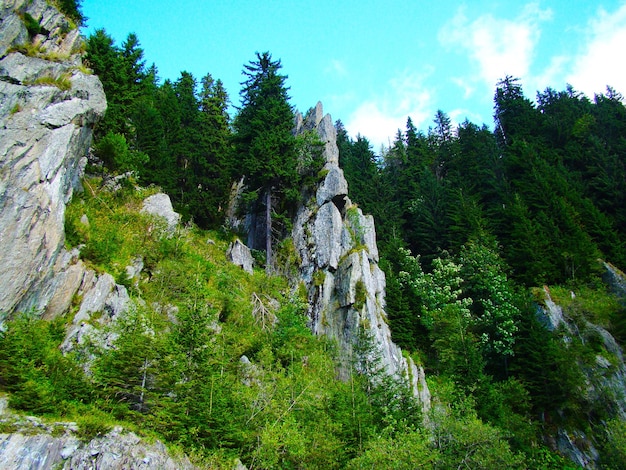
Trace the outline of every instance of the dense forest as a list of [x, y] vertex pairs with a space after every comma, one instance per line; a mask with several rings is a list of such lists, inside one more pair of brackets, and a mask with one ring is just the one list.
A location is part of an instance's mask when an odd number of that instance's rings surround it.
[[[39, 414], [98, 409], [80, 423], [94, 436], [116, 419], [150, 431], [208, 466], [228, 468], [235, 456], [250, 468], [575, 468], [547, 442], [562, 426], [583, 429], [601, 452], [603, 468], [626, 467], [626, 425], [600, 401], [586, 393], [582, 368], [592, 365], [603, 348], [583, 331], [564, 342], [562, 332], [550, 332], [536, 317], [546, 285], [572, 316], [604, 327], [622, 344], [626, 338], [626, 310], [602, 283], [603, 262], [626, 267], [626, 109], [622, 95], [611, 88], [591, 99], [571, 88], [538, 92], [534, 101], [526, 97], [519, 79], [507, 76], [495, 85], [493, 129], [466, 121], [455, 128], [444, 111], [438, 111], [429, 130], [418, 130], [409, 118], [391, 146], [377, 156], [365, 136], [350, 137], [340, 121], [336, 121], [340, 165], [349, 183], [350, 198], [374, 217], [381, 260], [387, 278], [386, 309], [394, 341], [425, 368], [434, 397], [431, 413], [425, 417], [401, 384], [377, 376], [375, 363], [369, 375], [355, 372], [348, 382], [334, 380], [334, 345], [309, 333], [301, 297], [270, 267], [284, 260], [285, 240], [301, 191], [322, 168], [312, 138], [292, 135], [294, 112], [281, 62], [262, 52], [244, 66], [241, 100], [234, 117], [229, 116], [230, 99], [221, 81], [208, 74], [199, 79], [184, 71], [176, 81], [160, 80], [156, 65], [146, 66], [138, 37], [131, 33], [119, 47], [103, 29], [88, 37], [85, 62], [102, 81], [108, 101], [107, 114], [95, 130], [90, 188], [68, 207], [66, 226], [69, 245], [84, 245], [80, 257], [124, 283], [136, 297], [164, 304], [163, 298], [175, 299], [178, 320], [170, 324], [148, 301], [117, 328], [115, 347], [94, 355], [93, 350], [62, 356], [58, 349], [64, 326], [23, 317], [13, 320], [0, 338], [1, 387], [13, 393], [11, 406]], [[232, 267], [215, 261], [222, 244], [206, 244], [206, 235], [225, 240], [232, 236], [224, 222], [232, 185], [246, 176], [245, 203], [272, 221], [259, 262], [268, 269], [249, 280]], [[148, 221], [131, 213], [139, 198], [136, 186], [166, 191], [188, 225], [185, 233], [174, 238], [158, 238], [148, 232]], [[141, 289], [123, 276], [124, 258], [141, 253], [154, 280]], [[116, 194], [95, 185], [108, 175], [129, 173], [129, 183]], [[266, 328], [266, 316], [270, 297], [282, 300], [276, 328]], [[369, 356], [370, 338], [358, 338], [361, 357]], [[248, 319], [244, 302], [253, 294], [259, 301]], [[239, 359], [242, 355], [253, 360], [242, 381]], [[85, 377], [79, 364], [90, 361], [93, 375]], [[82, 213], [89, 215], [90, 227], [79, 224]]]

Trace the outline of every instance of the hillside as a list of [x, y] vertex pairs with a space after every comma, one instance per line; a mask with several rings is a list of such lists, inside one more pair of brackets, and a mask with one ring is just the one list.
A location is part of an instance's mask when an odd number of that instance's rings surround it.
[[536, 103], [525, 98], [518, 80], [507, 76], [495, 89], [496, 131], [467, 122], [454, 129], [443, 111], [436, 114], [433, 128], [419, 132], [410, 121], [384, 155], [374, 155], [365, 136], [353, 140], [318, 104], [303, 115], [291, 107], [281, 62], [264, 52], [244, 66], [240, 110], [231, 118], [224, 86], [208, 74], [199, 81], [184, 71], [178, 81], [159, 82], [155, 66], [146, 69], [138, 38], [131, 34], [120, 48], [102, 29], [83, 41], [76, 28], [82, 19], [74, 2], [61, 2], [63, 13], [44, 0], [2, 6], [0, 70], [0, 241], [0, 465], [9, 468], [442, 468], [623, 468], [626, 464], [626, 368], [621, 347], [626, 336], [624, 197], [626, 113], [622, 97], [612, 89], [590, 100], [572, 90], [540, 92]]

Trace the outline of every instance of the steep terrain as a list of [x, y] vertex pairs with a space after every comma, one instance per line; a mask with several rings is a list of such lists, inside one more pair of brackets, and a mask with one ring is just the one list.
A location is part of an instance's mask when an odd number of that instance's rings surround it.
[[[80, 321], [88, 318], [89, 314], [109, 307], [113, 313], [121, 311], [128, 300], [125, 288], [115, 284], [110, 274], [97, 275], [78, 259], [78, 250], [67, 251], [64, 247], [66, 205], [80, 184], [91, 143], [93, 126], [106, 110], [106, 99], [100, 80], [81, 65], [82, 39], [75, 25], [45, 0], [23, 1], [2, 2], [0, 9], [0, 243], [0, 324], [17, 312], [30, 312], [50, 318], [66, 314], [76, 293], [84, 298], [75, 326], [70, 331], [69, 342], [81, 332]], [[0, 397], [0, 467], [18, 469], [85, 468], [193, 468], [186, 459], [171, 459], [162, 443], [148, 444], [135, 435], [118, 428], [94, 440], [79, 440], [77, 423], [47, 424], [36, 418], [15, 415], [6, 408], [6, 397]]]
[[[65, 206], [79, 182], [91, 141], [93, 125], [106, 109], [106, 100], [100, 81], [82, 67], [80, 51], [82, 40], [77, 29], [60, 13], [43, 0], [25, 1], [3, 2], [0, 13], [0, 243], [3, 248], [0, 253], [0, 317], [16, 311], [46, 311], [51, 317], [64, 311], [81, 282], [81, 274], [73, 265], [77, 255], [63, 250]], [[27, 29], [27, 19], [34, 20], [39, 27], [37, 32]]]
[[353, 349], [360, 335], [371, 338], [374, 355], [380, 359], [380, 367], [386, 374], [408, 380], [414, 393], [420, 400], [425, 411], [430, 407], [430, 395], [423, 370], [415, 365], [412, 359], [404, 356], [400, 348], [392, 341], [385, 310], [385, 275], [378, 265], [379, 258], [373, 217], [363, 214], [360, 208], [349, 200], [347, 182], [339, 165], [339, 153], [336, 142], [336, 130], [330, 115], [323, 115], [322, 103], [318, 103], [304, 120], [300, 114], [296, 115], [296, 134], [314, 130], [324, 145], [323, 155], [325, 163], [322, 171], [323, 179], [310, 198], [302, 205], [297, 214], [292, 234], [295, 246], [301, 259], [300, 274], [307, 288], [311, 329], [318, 335], [326, 335], [338, 342], [344, 364], [343, 375], [347, 376], [353, 356]]
[[[588, 412], [585, 426], [567, 420], [574, 412], [565, 405], [559, 411], [566, 420], [551, 438], [558, 451], [583, 468], [599, 468], [602, 461], [598, 447], [599, 442], [593, 435], [596, 431], [597, 421], [604, 422], [611, 419], [622, 421], [626, 420], [626, 365], [621, 347], [605, 327], [608, 319], [599, 317], [597, 309], [593, 305], [589, 290], [577, 293], [559, 288], [551, 289], [545, 285], [537, 312], [537, 319], [561, 341], [564, 352], [578, 350], [574, 357], [579, 375], [577, 386], [580, 402]], [[625, 280], [623, 273], [607, 263], [603, 263], [605, 270], [605, 279], [614, 295], [623, 305], [626, 291], [624, 290]], [[620, 308], [616, 305], [612, 305], [613, 310]]]
[[[44, 0], [5, 1], [0, 8], [0, 364], [0, 434], [0, 468], [194, 468], [190, 460], [165, 448], [174, 445], [211, 468], [278, 468], [414, 468], [417, 463], [438, 468], [567, 468], [554, 449], [579, 466], [617, 468], [626, 456], [621, 440], [626, 418], [626, 369], [621, 348], [626, 280], [620, 270], [605, 262], [606, 278], [617, 299], [595, 283], [538, 289], [526, 313], [543, 325], [538, 331], [514, 308], [507, 331], [500, 315], [513, 299], [506, 275], [483, 275], [498, 264], [479, 250], [459, 262], [453, 278], [421, 272], [422, 287], [441, 293], [444, 305], [424, 305], [425, 293], [405, 306], [412, 324], [436, 310], [441, 315], [402, 344], [428, 365], [433, 401], [422, 367], [392, 341], [385, 299], [394, 279], [382, 272], [374, 218], [350, 199], [347, 166], [340, 167], [336, 128], [319, 103], [304, 116], [295, 114], [295, 135], [321, 141], [323, 168], [309, 173], [292, 221], [282, 221], [275, 271], [269, 275], [253, 267], [252, 251], [227, 230], [209, 232], [181, 222], [167, 195], [154, 186], [143, 188], [129, 175], [83, 178], [94, 127], [107, 109], [102, 84], [82, 64], [83, 42], [74, 24]], [[515, 334], [496, 369], [494, 356], [480, 357], [480, 347], [490, 348], [498, 333]], [[264, 217], [247, 218], [249, 248], [264, 248]], [[469, 312], [470, 297], [486, 311]], [[493, 325], [485, 319], [488, 306], [493, 307]], [[410, 398], [399, 383], [410, 384]], [[418, 246], [428, 238], [415, 236]]]

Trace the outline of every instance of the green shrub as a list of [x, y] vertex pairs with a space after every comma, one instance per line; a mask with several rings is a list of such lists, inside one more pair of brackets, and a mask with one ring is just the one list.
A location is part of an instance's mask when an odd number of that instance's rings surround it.
[[84, 442], [88, 442], [97, 437], [105, 436], [112, 428], [109, 416], [103, 413], [99, 413], [94, 410], [89, 410], [92, 412], [83, 414], [76, 419], [79, 428], [76, 434], [79, 439]]
[[357, 310], [361, 310], [365, 304], [367, 297], [367, 290], [365, 285], [362, 279], [360, 279], [356, 282], [355, 289], [355, 297], [354, 308]]
[[38, 34], [42, 33], [42, 29], [38, 21], [33, 18], [28, 12], [22, 14], [22, 19], [27, 30], [30, 36], [33, 37]]
[[58, 9], [77, 25], [81, 27], [86, 20], [82, 13], [81, 6], [82, 0], [52, 0]]
[[88, 400], [91, 392], [90, 387], [82, 371], [71, 356], [64, 356], [58, 348], [64, 336], [63, 319], [51, 322], [35, 318], [31, 315], [22, 314], [7, 323], [7, 329], [0, 337], [0, 387], [10, 392], [9, 405], [15, 408], [39, 414], [58, 412], [64, 403]]

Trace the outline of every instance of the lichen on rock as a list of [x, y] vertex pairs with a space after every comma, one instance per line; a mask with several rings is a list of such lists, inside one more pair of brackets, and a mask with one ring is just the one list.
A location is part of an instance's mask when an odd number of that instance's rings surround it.
[[430, 397], [423, 370], [403, 355], [401, 350], [392, 340], [385, 310], [385, 275], [378, 265], [378, 253], [374, 221], [371, 216], [363, 214], [360, 208], [348, 198], [348, 184], [338, 163], [338, 149], [336, 143], [336, 130], [329, 115], [323, 115], [322, 104], [318, 103], [304, 118], [298, 114], [295, 119], [295, 134], [315, 130], [324, 144], [324, 177], [309, 200], [302, 204], [296, 216], [292, 232], [294, 244], [301, 258], [300, 276], [307, 288], [309, 309], [309, 324], [314, 333], [328, 336], [338, 342], [342, 361], [340, 375], [348, 377], [354, 347], [361, 328], [371, 340], [385, 374], [406, 380], [426, 411], [430, 405]]

